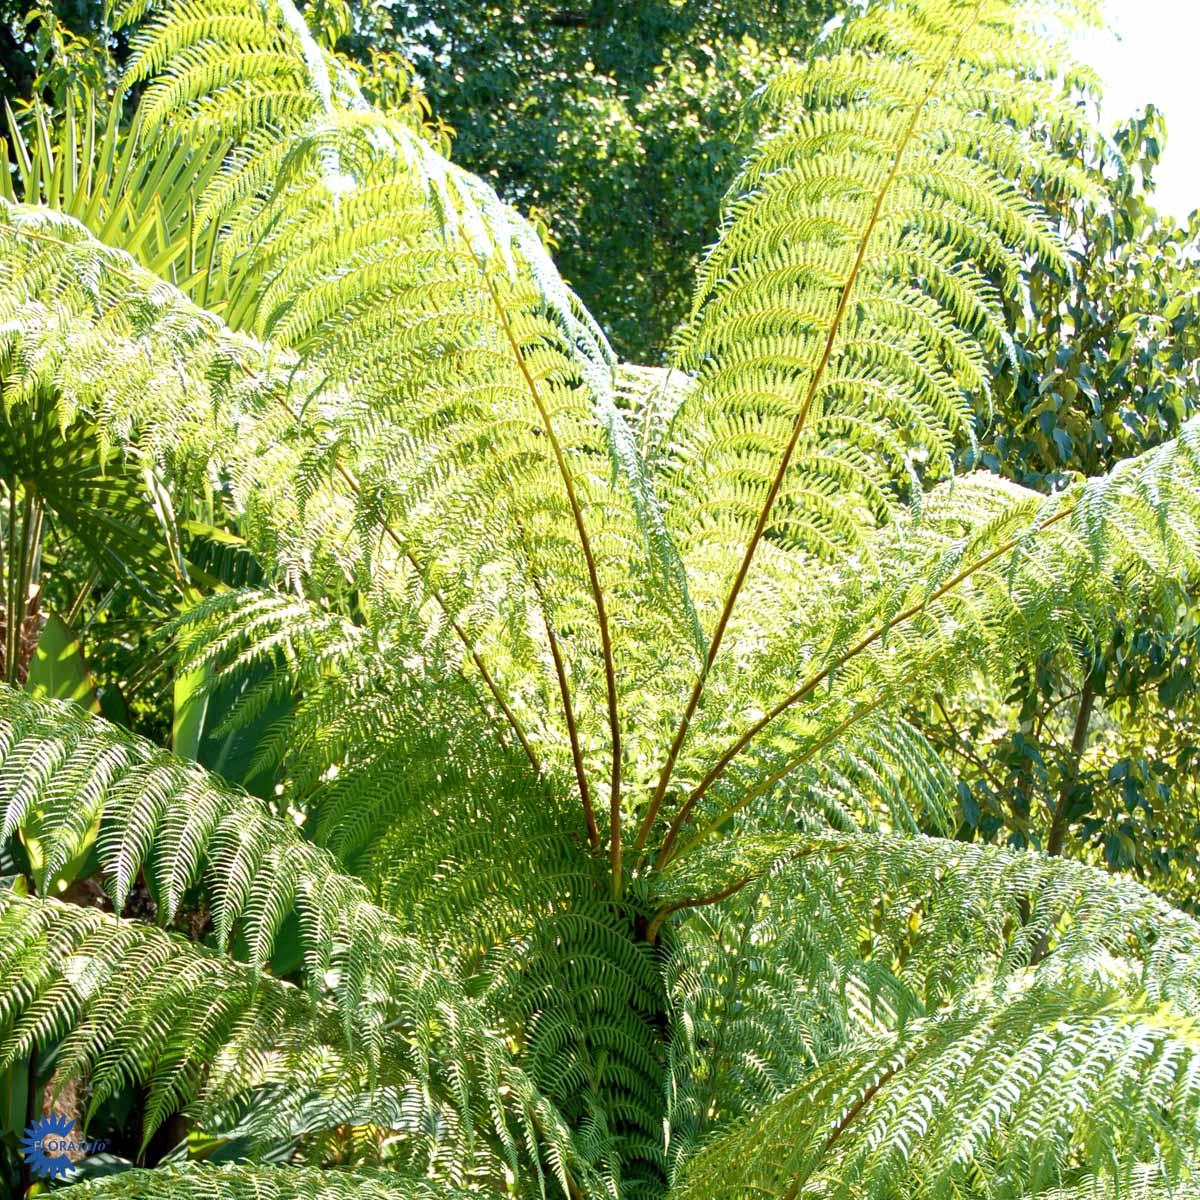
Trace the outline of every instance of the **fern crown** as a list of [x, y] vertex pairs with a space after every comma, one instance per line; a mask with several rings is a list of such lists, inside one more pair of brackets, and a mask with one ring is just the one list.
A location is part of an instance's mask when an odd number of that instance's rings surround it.
[[[242, 1150], [240, 1162], [136, 1169], [75, 1186], [99, 1197], [445, 1197], [492, 1193], [581, 1197], [979, 1197], [1162, 1195], [1196, 1167], [1200, 929], [1138, 886], [1074, 863], [953, 842], [954, 780], [904, 711], [1045, 651], [1087, 649], [1124, 593], [1171, 604], [1200, 552], [1200, 424], [1139, 459], [1047, 498], [985, 473], [952, 475], [1000, 357], [1012, 353], [1003, 304], [1032, 269], [1064, 269], [1064, 247], [1043, 200], [1087, 196], [1092, 184], [1061, 147], [1088, 134], [1086, 69], [1069, 65], [1055, 28], [1092, 15], [1083, 1], [884, 0], [854, 5], [811, 54], [756, 94], [766, 130], [739, 174], [666, 369], [619, 363], [527, 221], [449, 159], [417, 109], [375, 110], [342, 60], [320, 48], [290, 0], [131, 0], [114, 17], [130, 30], [129, 108], [14, 117], [13, 171], [0, 174], [0, 456], [99, 560], [174, 612], [168, 630], [181, 677], [227, 703], [223, 730], [252, 730], [264, 800], [188, 761], [74, 707], [5, 689], [0, 697], [2, 835], [37, 846], [36, 894], [0, 894], [0, 1052], [6, 1065], [55, 1042], [60, 1072], [88, 1078], [92, 1111], [133, 1084], [145, 1090], [145, 1142], [174, 1113]], [[221, 583], [138, 527], [106, 555], [79, 512], [133, 513], [146, 480], [174, 519], [218, 512], [254, 552], [256, 583]], [[51, 899], [63, 871], [86, 860], [103, 883], [112, 913]], [[120, 914], [142, 886], [170, 934]], [[198, 912], [209, 922], [190, 940], [178, 928]]]

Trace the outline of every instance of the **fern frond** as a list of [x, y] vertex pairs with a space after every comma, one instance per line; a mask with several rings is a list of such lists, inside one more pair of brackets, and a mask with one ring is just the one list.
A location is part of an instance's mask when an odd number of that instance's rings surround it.
[[237, 1064], [267, 1053], [271, 1047], [294, 1037], [329, 1038], [337, 1023], [301, 990], [176, 936], [89, 909], [2, 892], [0, 900], [0, 1061], [10, 1064], [61, 1038], [58, 1067], [62, 1080], [87, 1072], [91, 1094], [89, 1114], [131, 1082], [148, 1086], [143, 1128], [146, 1141], [166, 1117], [205, 1092], [209, 1102], [221, 1094], [215, 1080], [238, 1087]]
[[[1039, 976], [1052, 979], [1122, 963], [1127, 985], [1158, 1003], [1170, 1001], [1187, 1013], [1200, 1007], [1200, 924], [1138, 885], [1087, 865], [1033, 853], [925, 837], [823, 832], [807, 834], [745, 835], [714, 847], [692, 864], [681, 863], [664, 893], [683, 898], [715, 889], [722, 880], [744, 880], [748, 893], [768, 899], [801, 893], [812, 900], [796, 915], [780, 910], [762, 915], [764, 923], [792, 927], [830, 978], [852, 975], [862, 959], [888, 965], [920, 1011], [931, 1011], [985, 982], [1003, 988], [1033, 964]], [[736, 893], [726, 903], [732, 911], [742, 903]]]
[[678, 1196], [715, 1200], [761, 1192], [794, 1198], [804, 1194], [951, 1197], [986, 1176], [990, 1195], [1020, 1197], [1057, 1185], [1079, 1154], [1117, 1169], [1156, 1157], [1173, 1179], [1189, 1164], [1196, 1142], [1200, 1099], [1195, 1062], [1200, 1045], [1192, 1022], [1167, 1008], [1154, 1010], [1111, 996], [1084, 997], [1035, 989], [1006, 1004], [968, 1008], [941, 1018], [913, 1021], [898, 1034], [870, 1039], [834, 1057], [791, 1092], [697, 1154], [683, 1169]]
[[[655, 613], [694, 654], [701, 641], [682, 567], [634, 440], [613, 398], [611, 355], [595, 324], [563, 286], [533, 230], [480, 183], [444, 162], [406, 123], [368, 110], [346, 77], [317, 48], [288, 0], [267, 6], [243, 64], [223, 46], [209, 14], [186, 4], [164, 10], [140, 44], [132, 75], [168, 89], [145, 119], [152, 130], [176, 107], [184, 127], [219, 128], [239, 144], [217, 189], [201, 205], [206, 221], [222, 230], [218, 253], [228, 297], [222, 311], [231, 324], [295, 349], [315, 377], [346, 395], [328, 436], [342, 461], [351, 447], [358, 462], [350, 471], [396, 542], [425, 564], [449, 560], [441, 585], [455, 613], [478, 594], [484, 573], [504, 571], [501, 620], [510, 627], [540, 616], [551, 644], [561, 641], [579, 676], [569, 688], [560, 668], [560, 690], [585, 808], [590, 804], [576, 727], [605, 724], [608, 732], [609, 837], [619, 891], [622, 753], [616, 634]], [[643, 545], [650, 567], [634, 576], [608, 570], [605, 562], [626, 562]], [[578, 595], [590, 595], [595, 614], [585, 623], [575, 610]], [[592, 660], [602, 669], [585, 675], [581, 665]]]
[[176, 625], [182, 669], [207, 673], [209, 691], [240, 679], [251, 679], [221, 726], [226, 731], [250, 728], [281, 696], [299, 696], [288, 717], [272, 729], [259, 750], [286, 783], [284, 801], [302, 808], [313, 840], [333, 852], [344, 867], [363, 879], [382, 903], [448, 954], [474, 956], [518, 930], [563, 897], [590, 895], [602, 883], [596, 860], [583, 853], [576, 810], [565, 794], [530, 776], [522, 758], [499, 744], [461, 678], [417, 632], [409, 639], [399, 618], [382, 633], [351, 624], [322, 605], [279, 593], [245, 590], [218, 596], [191, 609]]
[[170, 504], [159, 488], [158, 512], [147, 501], [148, 482], [141, 473], [112, 453], [103, 455], [91, 430], [75, 430], [66, 438], [40, 413], [34, 413], [27, 420], [0, 419], [0, 469], [8, 478], [30, 483], [59, 526], [70, 533], [102, 576], [127, 582], [145, 601], [160, 607], [177, 595], [187, 581], [187, 568]]
[[82, 1197], [95, 1197], [99, 1200], [463, 1200], [478, 1193], [392, 1172], [357, 1169], [323, 1170], [291, 1166], [268, 1166], [191, 1164], [184, 1166], [168, 1166], [150, 1170], [130, 1170], [98, 1180], [76, 1184], [73, 1189]]
[[[803, 69], [781, 73], [763, 92], [769, 128], [736, 181], [721, 235], [700, 270], [692, 316], [680, 336], [677, 362], [696, 382], [671, 423], [672, 467], [662, 482], [701, 613], [713, 624], [705, 661], [686, 702], [638, 838], [645, 845], [725, 638], [740, 646], [778, 640], [790, 590], [774, 573], [810, 570], [805, 562], [851, 560], [860, 571], [872, 569], [872, 533], [894, 516], [899, 498], [919, 494], [926, 481], [950, 474], [952, 446], [968, 435], [969, 397], [987, 391], [989, 364], [1006, 348], [998, 286], [1017, 288], [1026, 255], [1059, 261], [1062, 246], [1032, 197], [1039, 188], [1068, 193], [1088, 185], [1039, 127], [1082, 131], [1084, 118], [1055, 81], [1054, 53], [1029, 54], [1028, 9], [1009, 0], [910, 0], [867, 8], [844, 21]], [[745, 670], [736, 648], [714, 687]], [[1012, 39], [1024, 52], [997, 52]], [[793, 552], [771, 556], [767, 543]]]
[[[766, 836], [744, 828], [690, 863], [681, 863], [664, 889], [676, 896], [651, 924], [651, 934], [671, 947], [672, 1044], [672, 1144], [677, 1162], [721, 1125], [744, 1119], [807, 1075], [817, 1064], [861, 1040], [989, 995], [995, 1003], [1027, 988], [1099, 990], [1115, 987], [1184, 1013], [1194, 1013], [1200, 998], [1200, 925], [1139, 886], [1070, 860], [928, 838], [831, 832]], [[710, 904], [691, 908], [692, 898], [709, 892]]]
[[[1149, 602], [1170, 603], [1200, 563], [1200, 424], [1192, 422], [1171, 442], [1121, 465], [1108, 476], [1082, 483], [1048, 499], [984, 474], [971, 475], [929, 493], [921, 511], [876, 540], [873, 551], [883, 565], [873, 578], [825, 575], [824, 586], [787, 624], [794, 637], [777, 656], [761, 655], [736, 695], [744, 709], [759, 714], [720, 750], [709, 738], [722, 719], [700, 722], [694, 735], [700, 762], [708, 764], [675, 816], [660, 862], [693, 845], [746, 805], [766, 803], [778, 785], [798, 787], [843, 740], [851, 749], [856, 732], [906, 699], [951, 693], [974, 675], [1060, 647], [1085, 650], [1112, 619], [1112, 597], [1137, 592]], [[923, 757], [910, 751], [897, 755], [919, 769]], [[682, 839], [682, 832], [695, 821], [701, 832]], [[816, 613], [833, 610], [837, 618], [820, 620]]]
[[479, 972], [498, 1010], [508, 1013], [530, 1077], [580, 1132], [579, 1149], [619, 1196], [654, 1195], [661, 1187], [664, 1163], [661, 1117], [662, 1049], [655, 1019], [662, 1006], [662, 979], [649, 946], [633, 941], [630, 918], [598, 888], [590, 896], [572, 896], [564, 887], [561, 902], [544, 910], [526, 932], [491, 951]]
[[[427, 251], [450, 269], [439, 302], [425, 284], [399, 299], [417, 305], [410, 319], [391, 306], [385, 324], [398, 339], [408, 327], [439, 342], [381, 348], [389, 372], [374, 385], [344, 376], [313, 347], [300, 357], [233, 341], [211, 317], [174, 300], [166, 307], [144, 303], [163, 286], [109, 257], [61, 220], [39, 234], [33, 216], [20, 216], [11, 227], [13, 254], [6, 265], [16, 316], [9, 349], [13, 403], [43, 383], [64, 404], [95, 417], [103, 435], [168, 460], [186, 479], [203, 469], [227, 473], [253, 543], [293, 579], [349, 577], [364, 590], [377, 591], [390, 575], [395, 593], [405, 594], [414, 572], [442, 607], [535, 764], [522, 721], [484, 660], [507, 665], [518, 680], [550, 676], [542, 641], [552, 629], [576, 668], [569, 692], [555, 685], [574, 706], [567, 721], [583, 730], [573, 747], [596, 745], [587, 730], [597, 722], [610, 728], [609, 751], [621, 749], [615, 712], [615, 649], [590, 640], [574, 597], [616, 588], [627, 662], [635, 677], [652, 677], [647, 648], [689, 625], [678, 604], [646, 603], [675, 569], [619, 571], [601, 588], [596, 554], [574, 548], [590, 507], [605, 526], [603, 561], [639, 560], [654, 505], [645, 480], [624, 491], [611, 477], [609, 435], [622, 441], [629, 471], [641, 463], [618, 410], [592, 394], [608, 374], [580, 368], [573, 348], [583, 327], [563, 329], [537, 315], [519, 329], [512, 304], [528, 303], [540, 314], [545, 302], [467, 252], [444, 247], [439, 225], [426, 228]], [[93, 323], [95, 338], [73, 340], [81, 355], [55, 344], [67, 321]], [[228, 440], [213, 435], [213, 403], [238, 423]], [[559, 491], [575, 454], [582, 465], [575, 502]], [[105, 289], [80, 293], [79, 280], [93, 277], [104, 259]], [[308, 210], [296, 222], [307, 237], [324, 219]], [[187, 355], [167, 390], [161, 363]], [[461, 301], [474, 287], [478, 310], [464, 325]], [[318, 139], [301, 147], [311, 170], [320, 163]], [[508, 632], [535, 623], [524, 645], [513, 646]], [[511, 463], [497, 445], [504, 428], [513, 435]], [[356, 334], [352, 369], [370, 360]], [[552, 410], [570, 429], [547, 429], [544, 419]], [[415, 383], [435, 409], [422, 416], [423, 399], [405, 390]], [[306, 297], [320, 290], [307, 276], [295, 285]], [[134, 315], [147, 324], [135, 342], [128, 323]], [[429, 227], [428, 204], [419, 190], [414, 201]], [[444, 372], [452, 363], [459, 380], [448, 392]], [[374, 168], [396, 171], [395, 158], [385, 155]], [[475, 416], [442, 407], [461, 400]], [[573, 773], [582, 778], [595, 764], [579, 761]], [[442, 459], [434, 446], [447, 438], [450, 458]], [[361, 141], [371, 130], [351, 124], [350, 133]], [[480, 374], [466, 366], [462, 355], [475, 355]], [[438, 303], [453, 306], [454, 314], [438, 318]], [[487, 445], [484, 469], [471, 457]]]
[[[223, 785], [197, 768], [65, 705], [41, 702], [7, 689], [0, 697], [0, 792], [7, 800], [5, 834], [19, 825], [35, 829], [52, 863], [71, 850], [97, 821], [100, 864], [119, 906], [140, 871], [165, 918], [175, 913], [189, 886], [200, 885], [210, 907], [216, 941], [223, 946], [236, 928], [245, 941], [250, 971], [267, 965], [285, 920], [294, 912], [311, 992], [338, 1014], [337, 1027], [362, 1059], [356, 1076], [342, 1068], [331, 1082], [354, 1077], [373, 1087], [372, 1076], [387, 1071], [431, 1089], [437, 1081], [465, 1141], [460, 1158], [489, 1130], [497, 1155], [516, 1169], [526, 1144], [552, 1155], [562, 1182], [578, 1160], [558, 1113], [514, 1062], [485, 1010], [401, 921], [371, 903], [363, 882], [340, 873], [328, 853], [304, 840], [294, 825], [269, 815], [262, 803]], [[118, 992], [107, 1002], [108, 1023], [99, 1035], [106, 1046], [141, 1019]], [[293, 1083], [300, 1073], [295, 1055], [275, 1064]], [[140, 1052], [158, 1052], [161, 1045], [150, 1032]], [[296, 1022], [298, 1056], [309, 1049]]]
[[1173, 1183], [1163, 1177], [1163, 1173], [1153, 1166], [1141, 1165], [1130, 1170], [1125, 1177], [1118, 1180], [1091, 1177], [1079, 1180], [1066, 1187], [1045, 1193], [1047, 1200], [1114, 1200], [1118, 1196], [1127, 1197], [1131, 1200], [1168, 1200], [1171, 1196], [1182, 1200], [1192, 1200], [1198, 1193], [1198, 1186], [1192, 1179]]
[[298, 906], [312, 970], [327, 971], [334, 940], [349, 936], [365, 957], [355, 926], [375, 926], [375, 934], [386, 938], [384, 914], [373, 916], [363, 885], [338, 873], [331, 857], [304, 841], [295, 827], [272, 816], [261, 802], [220, 783], [196, 765], [178, 759], [66, 703], [36, 700], [7, 688], [0, 695], [0, 776], [5, 803], [2, 835], [7, 838], [18, 829], [33, 830], [44, 848], [43, 878], [50, 879], [84, 849], [91, 828], [99, 821], [98, 852], [119, 912], [140, 872], [145, 872], [167, 920], [173, 919], [189, 887], [202, 881], [210, 897], [216, 937], [223, 947], [239, 922], [250, 946], [250, 962], [260, 966], [269, 960], [281, 924], [294, 903]]
[[617, 366], [615, 380], [616, 398], [619, 409], [628, 414], [629, 425], [637, 440], [641, 457], [650, 471], [657, 469], [659, 458], [669, 443], [670, 426], [680, 405], [694, 385], [690, 377], [678, 370], [622, 363]]
[[[213, 316], [193, 307], [117, 253], [102, 249], [69, 219], [6, 206], [5, 249], [13, 251], [0, 266], [6, 286], [3, 341], [4, 395], [10, 413], [19, 417], [41, 394], [52, 397], [64, 421], [85, 410], [96, 418], [102, 447], [130, 441], [138, 430], [139, 449], [163, 465], [168, 477], [187, 488], [198, 473], [225, 471], [253, 544], [293, 580], [311, 574], [324, 581], [358, 575], [381, 565], [402, 597], [414, 575], [444, 608], [448, 601], [410, 556], [376, 548], [380, 516], [372, 500], [334, 469], [322, 437], [295, 428], [307, 380], [296, 377], [295, 359], [230, 335]], [[521, 725], [460, 622], [451, 618], [451, 625], [531, 759], [538, 762]], [[213, 423], [214, 410], [226, 423], [226, 438]], [[327, 476], [314, 493], [313, 468]]]
[[[173, 625], [182, 668], [228, 702], [221, 733], [258, 731], [257, 762], [280, 788], [261, 801], [84, 713], [0, 691], [0, 834], [28, 833], [44, 851], [40, 887], [95, 837], [96, 869], [117, 909], [143, 883], [165, 922], [185, 911], [212, 915], [203, 952], [110, 917], [14, 898], [0, 906], [0, 938], [19, 965], [0, 979], [17, 1052], [64, 1034], [77, 1072], [155, 1087], [152, 1120], [184, 1103], [206, 1131], [253, 1155], [288, 1146], [295, 1170], [179, 1168], [88, 1185], [100, 1194], [369, 1194], [429, 1178], [466, 1192], [660, 1197], [672, 1176], [682, 1196], [1017, 1197], [1155, 1163], [1167, 1184], [1195, 1165], [1200, 938], [1193, 923], [1134, 888], [1078, 867], [920, 836], [947, 826], [952, 782], [903, 707], [1045, 650], [1087, 651], [1122, 588], [1164, 605], [1200, 565], [1200, 424], [1160, 451], [1047, 500], [980, 475], [940, 486], [1006, 343], [1001, 299], [1030, 261], [1055, 262], [1063, 249], [1034, 198], [1086, 186], [1054, 144], [1084, 134], [1071, 74], [1016, 0], [899, 0], [856, 6], [809, 63], [763, 89], [769, 129], [740, 176], [670, 372], [621, 367], [525, 221], [437, 152], [418, 122], [370, 109], [337, 59], [318, 48], [291, 0], [128, 0], [139, 111], [129, 131], [31, 115], [37, 138], [0, 200], [0, 430], [37, 418], [96, 440], [97, 462], [154, 471], [178, 496], [216, 495], [265, 570], [258, 584], [203, 601]], [[396, 1166], [395, 1176], [308, 1173], [331, 1158]], [[264, 1034], [224, 1037], [221, 1003]], [[121, 1003], [157, 960], [178, 968]]]

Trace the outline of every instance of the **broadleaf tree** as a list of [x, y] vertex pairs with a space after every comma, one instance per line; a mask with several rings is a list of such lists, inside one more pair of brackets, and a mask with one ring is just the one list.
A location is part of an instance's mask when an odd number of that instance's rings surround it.
[[[968, 694], [925, 701], [924, 728], [959, 770], [966, 830], [1015, 845], [1034, 844], [1129, 871], [1188, 907], [1195, 905], [1197, 813], [1194, 788], [1196, 617], [1193, 586], [1146, 605], [1136, 592], [1114, 600], [1118, 615], [1103, 639], [1080, 639], [1064, 653], [1042, 655]], [[1069, 273], [1036, 272], [1028, 295], [1008, 301], [1017, 332], [1015, 362], [1001, 366], [994, 401], [978, 414], [977, 444], [963, 455], [1047, 495], [1078, 477], [1109, 471], [1118, 461], [1168, 440], [1196, 411], [1200, 382], [1197, 307], [1200, 303], [1200, 228], [1195, 217], [1182, 226], [1153, 209], [1153, 177], [1167, 133], [1162, 115], [1151, 108], [1117, 128], [1115, 139], [1077, 150], [1100, 187], [1095, 199], [1064, 204], [1057, 214], [1070, 249]]]
[[[416, 108], [377, 110], [288, 0], [132, 1], [114, 15], [129, 31], [135, 111], [114, 144], [61, 131], [0, 204], [0, 361], [6, 429], [37, 416], [64, 441], [118, 452], [185, 516], [201, 507], [234, 525], [266, 573], [251, 587], [214, 581], [185, 598], [167, 630], [182, 680], [237, 696], [218, 731], [255, 729], [255, 796], [182, 755], [200, 742], [181, 718], [176, 754], [76, 706], [7, 688], [0, 695], [0, 833], [39, 850], [0, 898], [0, 1066], [53, 1057], [56, 1084], [83, 1081], [85, 1122], [132, 1093], [141, 1127], [124, 1169], [72, 1184], [81, 1196], [986, 1196], [1166, 1194], [1191, 1177], [1200, 1125], [1200, 925], [1138, 885], [1070, 861], [953, 841], [954, 777], [906, 715], [907, 705], [1106, 631], [1115, 593], [1166, 597], [1195, 571], [1200, 550], [1200, 426], [1048, 497], [986, 472], [953, 474], [976, 405], [1010, 346], [1003, 306], [1032, 259], [1061, 265], [1066, 249], [1040, 199], [1086, 192], [1090, 179], [1065, 149], [1087, 135], [1086, 72], [1067, 65], [1053, 22], [1089, 16], [1088, 4], [969, 0], [878, 0], [857, 10], [761, 92], [763, 132], [736, 181], [666, 372], [621, 364], [528, 225], [483, 182], [447, 161]], [[92, 905], [61, 899], [54, 881], [83, 854], [98, 889]]]

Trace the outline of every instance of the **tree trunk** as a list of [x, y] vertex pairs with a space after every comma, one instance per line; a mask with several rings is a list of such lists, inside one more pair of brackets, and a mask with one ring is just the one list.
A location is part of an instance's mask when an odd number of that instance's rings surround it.
[[1071, 760], [1063, 776], [1046, 845], [1046, 853], [1051, 856], [1061, 856], [1069, 826], [1069, 806], [1071, 792], [1079, 774], [1080, 761], [1087, 744], [1089, 726], [1094, 707], [1095, 692], [1090, 675], [1083, 686], [1071, 743]]

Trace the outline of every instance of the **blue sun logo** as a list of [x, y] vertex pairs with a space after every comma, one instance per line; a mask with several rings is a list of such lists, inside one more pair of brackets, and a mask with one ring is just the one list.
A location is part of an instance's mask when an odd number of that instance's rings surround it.
[[75, 1121], [65, 1116], [52, 1113], [30, 1124], [21, 1139], [22, 1153], [34, 1176], [56, 1180], [70, 1173], [73, 1164], [67, 1152], [80, 1147], [75, 1135]]

